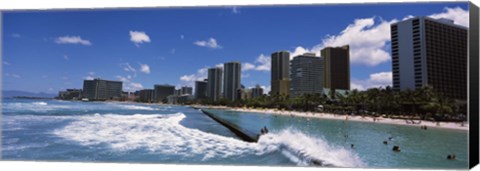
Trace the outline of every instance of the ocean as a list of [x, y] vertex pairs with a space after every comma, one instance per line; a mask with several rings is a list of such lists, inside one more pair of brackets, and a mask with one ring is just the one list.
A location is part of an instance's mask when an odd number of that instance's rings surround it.
[[[2, 160], [96, 162], [135, 163], [190, 164], [275, 166], [312, 166], [311, 160], [322, 161], [322, 167], [387, 168], [468, 169], [468, 131], [433, 128], [424, 131], [418, 127], [366, 122], [307, 118], [209, 109], [210, 112], [251, 132], [260, 132], [261, 127], [267, 126], [269, 133], [260, 137], [258, 143], [244, 142], [229, 130], [198, 110], [184, 106], [104, 102], [85, 102], [50, 100], [2, 99], [2, 149], [1, 154]], [[446, 160], [448, 154], [456, 154], [456, 160]], [[392, 152], [392, 146], [400, 146], [401, 152]], [[389, 144], [382, 144], [385, 140]]]

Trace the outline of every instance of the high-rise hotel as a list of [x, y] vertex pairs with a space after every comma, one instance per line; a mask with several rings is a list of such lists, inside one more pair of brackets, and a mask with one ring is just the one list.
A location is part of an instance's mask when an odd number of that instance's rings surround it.
[[290, 72], [290, 55], [288, 51], [278, 51], [280, 52], [275, 52], [271, 54], [271, 90], [270, 94], [273, 95], [281, 95], [279, 94], [285, 95], [289, 95], [290, 85], [290, 80], [289, 76]]
[[307, 54], [300, 55], [293, 58], [291, 62], [291, 79], [290, 96], [293, 97], [299, 96], [303, 94], [317, 94], [315, 93], [323, 94], [323, 80], [324, 82], [323, 75], [323, 61], [322, 57], [316, 57], [314, 53], [305, 53]]
[[414, 90], [426, 85], [432, 86], [434, 90], [450, 98], [461, 100], [466, 100], [467, 94], [467, 38], [468, 28], [454, 24], [453, 20], [443, 19], [435, 19], [427, 17], [415, 17], [391, 25], [391, 34], [393, 85], [393, 90], [402, 90], [409, 89]]
[[209, 68], [208, 71], [207, 93], [208, 98], [213, 101], [216, 101], [220, 99], [221, 98], [222, 84], [222, 69], [220, 68]]
[[241, 87], [241, 82], [240, 84], [241, 76], [241, 64], [238, 62], [229, 62], [224, 64], [224, 71], [223, 92], [223, 97], [232, 101], [234, 101], [240, 99], [240, 97], [238, 97], [238, 92]]
[[324, 81], [324, 87], [333, 90], [350, 90], [350, 74], [349, 45], [338, 47], [327, 47], [321, 50], [321, 55], [323, 58], [323, 63], [324, 71], [323, 75]]
[[83, 89], [83, 96], [89, 100], [109, 100], [121, 97], [123, 82], [119, 81], [114, 81], [98, 79], [94, 79], [92, 80], [84, 80]]

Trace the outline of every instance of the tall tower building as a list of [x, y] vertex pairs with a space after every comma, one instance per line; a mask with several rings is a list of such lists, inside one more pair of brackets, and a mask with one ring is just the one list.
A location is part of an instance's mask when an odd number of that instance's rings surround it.
[[350, 90], [350, 72], [349, 47], [350, 46], [346, 45], [341, 47], [327, 47], [321, 50], [321, 55], [323, 58], [324, 76], [324, 87], [333, 90]]
[[290, 55], [288, 51], [278, 51], [280, 52], [275, 52], [271, 54], [271, 93], [269, 94], [273, 95], [278, 94], [289, 95], [290, 85], [290, 76], [289, 78], [290, 70]]
[[174, 95], [175, 90], [175, 86], [171, 85], [160, 85], [156, 84], [158, 85], [154, 85], [154, 96], [155, 102], [165, 102], [167, 101], [167, 97], [171, 95]]
[[222, 81], [222, 69], [220, 68], [212, 68], [208, 69], [208, 77], [207, 90], [207, 94], [208, 98], [212, 100], [212, 101], [216, 101], [220, 99], [221, 95]]
[[182, 88], [181, 86], [181, 90], [180, 88], [181, 92], [180, 95], [182, 95], [186, 94], [193, 95], [193, 88], [192, 87], [184, 86]]
[[427, 17], [416, 17], [390, 25], [391, 26], [393, 86], [393, 90], [417, 89], [427, 85], [432, 86], [434, 90], [444, 95], [453, 99], [466, 100], [467, 96], [467, 40], [468, 28], [454, 24], [453, 20], [443, 19], [434, 19]]
[[238, 91], [241, 87], [241, 82], [240, 84], [241, 76], [241, 64], [238, 62], [229, 62], [224, 64], [224, 78], [223, 85], [224, 83], [223, 90], [223, 97], [230, 100], [234, 101], [240, 98], [239, 96], [238, 98]]
[[195, 91], [194, 93], [195, 99], [206, 99], [207, 97], [207, 90], [208, 82], [206, 78], [204, 81], [195, 81]]
[[95, 80], [84, 80], [83, 89], [83, 95], [90, 100], [109, 100], [121, 97], [123, 82], [119, 81], [114, 81], [98, 79], [93, 79]]
[[316, 57], [315, 54], [309, 53], [305, 53], [307, 54], [300, 55], [293, 58], [291, 62], [291, 73], [290, 77], [291, 79], [290, 96], [294, 97], [299, 96], [303, 94], [313, 94], [318, 93], [323, 94], [323, 59], [320, 57]]
[[263, 94], [263, 87], [262, 89], [260, 85], [256, 85], [255, 87], [251, 89], [252, 93], [252, 98], [256, 98], [262, 96]]

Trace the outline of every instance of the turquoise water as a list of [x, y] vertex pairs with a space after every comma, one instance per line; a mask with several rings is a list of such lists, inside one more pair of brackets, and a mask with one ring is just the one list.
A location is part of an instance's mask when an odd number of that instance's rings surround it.
[[[235, 123], [239, 126], [252, 132], [259, 132], [263, 126], [267, 126], [270, 133], [261, 137], [258, 143], [249, 143], [242, 141], [227, 129], [200, 112], [189, 107], [152, 105], [132, 103], [80, 102], [49, 100], [4, 99], [2, 105], [2, 160], [109, 162], [149, 163], [200, 164], [283, 166], [309, 166], [309, 159], [321, 160], [326, 166], [341, 167], [397, 168], [447, 168], [466, 169], [468, 165], [467, 131], [462, 131], [430, 128], [426, 131], [416, 127], [379, 124], [337, 120], [325, 120], [217, 110], [209, 110], [218, 116]], [[456, 153], [457, 161], [446, 160], [446, 155]], [[398, 153], [391, 151], [392, 145], [399, 145], [402, 151]], [[389, 137], [393, 137], [386, 146], [382, 142]], [[351, 143], [355, 145], [354, 149], [350, 148]]]

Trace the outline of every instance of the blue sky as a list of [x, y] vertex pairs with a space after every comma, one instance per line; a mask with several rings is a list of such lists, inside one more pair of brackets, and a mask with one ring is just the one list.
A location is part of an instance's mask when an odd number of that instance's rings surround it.
[[327, 46], [351, 45], [351, 76], [352, 88], [363, 89], [391, 84], [390, 38], [389, 25], [394, 22], [400, 21], [411, 16], [431, 16], [435, 18], [449, 18], [462, 25], [468, 25], [468, 7], [466, 2], [452, 3], [382, 4], [354, 5], [286, 6], [168, 8], [88, 10], [24, 11], [3, 12], [3, 35], [2, 84], [4, 90], [18, 90], [53, 93], [68, 88], [82, 88], [83, 80], [98, 77], [103, 79], [124, 81], [124, 89], [131, 91], [143, 88], [152, 88], [154, 84], [193, 85], [194, 81], [206, 77], [206, 68], [230, 61], [238, 61], [242, 63], [242, 84], [249, 87], [259, 84], [269, 89], [270, 83], [270, 53], [281, 50], [289, 50], [293, 56], [306, 52], [313, 52], [318, 54], [320, 49]]

